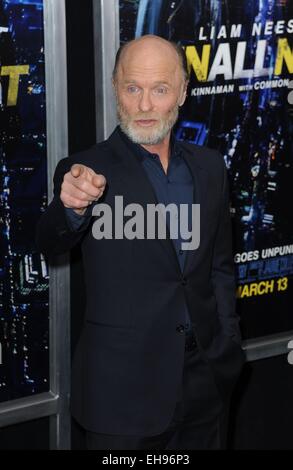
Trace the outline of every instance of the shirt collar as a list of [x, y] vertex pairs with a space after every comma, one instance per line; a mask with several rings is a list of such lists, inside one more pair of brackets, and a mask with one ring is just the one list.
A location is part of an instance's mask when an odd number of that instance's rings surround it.
[[[152, 153], [148, 151], [143, 147], [142, 146], [131, 141], [128, 137], [122, 130], [120, 126], [118, 126], [118, 130], [121, 137], [127, 144], [132, 150], [133, 152], [136, 156], [138, 160], [142, 162], [145, 158], [149, 158], [156, 154]], [[171, 158], [174, 158], [181, 157], [182, 153], [182, 150], [177, 141], [173, 130], [171, 133]]]

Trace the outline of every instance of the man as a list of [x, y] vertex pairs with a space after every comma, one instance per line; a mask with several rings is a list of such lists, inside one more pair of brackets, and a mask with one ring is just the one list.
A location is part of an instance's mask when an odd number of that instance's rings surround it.
[[[244, 360], [234, 301], [234, 284], [227, 179], [223, 159], [217, 151], [183, 143], [175, 143], [171, 132], [186, 97], [187, 72], [184, 54], [177, 46], [157, 36], [144, 36], [129, 43], [118, 51], [113, 79], [117, 102], [119, 125], [109, 139], [86, 151], [60, 161], [54, 175], [54, 198], [39, 221], [37, 239], [40, 250], [47, 255], [55, 255], [69, 250], [80, 242], [82, 246], [86, 291], [86, 311], [84, 325], [73, 362], [72, 396], [72, 414], [87, 432], [88, 449], [220, 449], [220, 424]], [[196, 249], [182, 249], [183, 235], [171, 238], [171, 218], [166, 217], [168, 237], [127, 237], [121, 228], [122, 220], [116, 197], [123, 197], [123, 205], [136, 204], [142, 208], [145, 222], [148, 205], [187, 206], [189, 215], [194, 204], [200, 204], [200, 220], [195, 221], [195, 229], [200, 229], [200, 243]], [[112, 212], [112, 221], [120, 222], [110, 237], [106, 231], [112, 224], [99, 224], [101, 212], [107, 212], [108, 207]]]

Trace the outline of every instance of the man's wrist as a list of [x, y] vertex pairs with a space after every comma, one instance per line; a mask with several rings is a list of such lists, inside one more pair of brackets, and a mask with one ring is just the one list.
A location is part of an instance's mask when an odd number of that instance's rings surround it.
[[84, 216], [87, 209], [87, 206], [86, 208], [80, 209], [72, 209], [76, 214], [80, 216]]
[[85, 223], [87, 222], [90, 217], [91, 213], [92, 212], [88, 210], [89, 208], [90, 207], [86, 208], [83, 214], [78, 214], [75, 209], [65, 207], [66, 216], [72, 229], [74, 230], [78, 230], [83, 228]]

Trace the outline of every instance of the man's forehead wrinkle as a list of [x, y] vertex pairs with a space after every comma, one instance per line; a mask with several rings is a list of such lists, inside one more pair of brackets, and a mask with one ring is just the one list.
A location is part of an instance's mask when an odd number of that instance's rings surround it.
[[120, 63], [122, 67], [136, 67], [148, 69], [159, 68], [171, 68], [173, 69], [180, 66], [179, 61], [173, 59], [173, 57], [169, 57], [158, 54], [159, 55], [151, 55], [147, 54], [145, 55], [132, 55], [126, 56], [121, 59]]
[[139, 64], [135, 64], [132, 66], [129, 64], [121, 63], [120, 72], [121, 72], [121, 76], [124, 80], [139, 79], [143, 78], [150, 79], [154, 81], [165, 81], [169, 82], [173, 80], [177, 72], [180, 73], [180, 66], [176, 64], [170, 64], [166, 67], [159, 65], [155, 67], [151, 65]]
[[128, 70], [127, 68], [123, 70], [123, 77], [129, 79], [139, 79], [144, 78], [149, 79], [153, 79], [153, 81], [160, 81], [162, 80], [167, 81], [165, 80], [170, 81], [173, 77], [176, 71], [177, 70], [173, 69], [166, 71], [157, 70], [151, 69], [147, 70], [135, 69]]

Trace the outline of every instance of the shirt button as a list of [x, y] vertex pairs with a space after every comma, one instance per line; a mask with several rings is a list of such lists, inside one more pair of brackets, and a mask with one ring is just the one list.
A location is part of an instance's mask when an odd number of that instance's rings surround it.
[[176, 327], [176, 331], [180, 334], [184, 334], [185, 332], [185, 330], [184, 325], [181, 324]]
[[186, 278], [182, 278], [181, 284], [184, 286], [188, 285], [187, 284], [187, 279]]
[[180, 249], [179, 252], [180, 255], [184, 255], [182, 254], [184, 253], [182, 249]]

